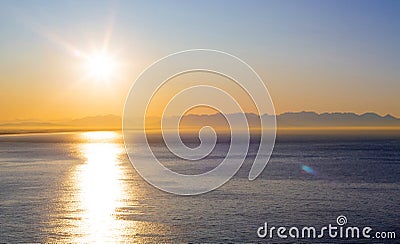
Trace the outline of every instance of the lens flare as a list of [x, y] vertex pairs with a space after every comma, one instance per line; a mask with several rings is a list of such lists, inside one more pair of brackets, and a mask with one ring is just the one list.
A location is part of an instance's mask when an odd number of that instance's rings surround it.
[[316, 171], [311, 167], [306, 165], [302, 165], [301, 167], [302, 171], [308, 174], [315, 175], [316, 175]]

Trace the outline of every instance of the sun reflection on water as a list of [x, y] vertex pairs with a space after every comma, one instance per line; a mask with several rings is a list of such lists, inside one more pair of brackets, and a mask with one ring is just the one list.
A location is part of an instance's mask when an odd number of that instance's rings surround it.
[[120, 203], [119, 201], [124, 195], [124, 189], [119, 180], [123, 173], [119, 165], [119, 155], [123, 152], [121, 146], [115, 143], [106, 142], [116, 138], [118, 135], [112, 132], [88, 132], [82, 134], [89, 142], [81, 146], [81, 152], [84, 158], [86, 158], [86, 162], [80, 166], [76, 176], [76, 183], [80, 189], [79, 196], [80, 207], [83, 212], [80, 227], [81, 231], [85, 233], [86, 237], [84, 241], [95, 242], [103, 241], [112, 236], [118, 236], [118, 232], [121, 228], [120, 223], [115, 220], [114, 213]]
[[87, 132], [78, 134], [75, 150], [71, 152], [78, 160], [62, 185], [62, 194], [58, 195], [56, 210], [53, 216], [55, 232], [60, 233], [57, 237], [48, 237], [48, 242], [56, 242], [61, 240], [70, 243], [99, 243], [130, 242], [157, 242], [165, 238], [165, 234], [169, 227], [157, 222], [160, 215], [155, 212], [156, 210], [144, 202], [149, 201], [149, 195], [142, 181], [137, 179], [127, 158], [121, 140], [121, 134], [113, 132]]

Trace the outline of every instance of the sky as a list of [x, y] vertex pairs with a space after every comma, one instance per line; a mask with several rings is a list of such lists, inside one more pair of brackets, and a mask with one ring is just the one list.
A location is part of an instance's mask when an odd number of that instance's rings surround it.
[[[59, 120], [109, 114], [121, 115], [126, 97], [133, 82], [144, 69], [162, 57], [183, 50], [201, 48], [220, 50], [239, 57], [251, 66], [261, 76], [269, 91], [277, 114], [290, 111], [343, 112], [390, 114], [400, 118], [400, 1], [363, 1], [359, 0], [339, 1], [7, 1], [0, 1], [0, 122], [23, 120]], [[88, 72], [88, 60], [99, 52], [104, 52], [114, 60], [114, 73], [105, 80], [91, 76]]]

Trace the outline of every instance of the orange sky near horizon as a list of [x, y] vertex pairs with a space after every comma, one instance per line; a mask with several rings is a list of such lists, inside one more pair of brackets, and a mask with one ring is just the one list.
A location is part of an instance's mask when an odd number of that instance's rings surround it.
[[[0, 121], [7, 122], [19, 120], [37, 120], [44, 121], [65, 120], [90, 116], [112, 114], [121, 116], [127, 94], [134, 79], [139, 73], [141, 68], [145, 69], [145, 64], [137, 69], [126, 68], [121, 72], [125, 73], [115, 80], [101, 82], [85, 79], [81, 73], [81, 69], [71, 57], [60, 60], [52, 57], [53, 62], [42, 65], [35, 65], [29, 69], [19, 68], [25, 72], [2, 73], [0, 80], [2, 85], [0, 95]], [[291, 111], [339, 112], [354, 112], [359, 114], [367, 112], [375, 112], [381, 115], [391, 114], [396, 117], [400, 117], [399, 98], [396, 98], [396, 94], [384, 96], [373, 96], [374, 91], [362, 90], [350, 85], [337, 86], [335, 82], [325, 82], [323, 87], [315, 85], [317, 78], [315, 74], [306, 74], [301, 78], [295, 74], [287, 74], [275, 72], [266, 72], [272, 75], [264, 75], [260, 70], [261, 77], [268, 77], [264, 81], [267, 85], [275, 107], [276, 114]], [[286, 81], [287, 86], [280, 85], [282, 80]], [[333, 77], [325, 77], [326, 80], [333, 80]], [[180, 87], [176, 87], [172, 91], [178, 91]], [[162, 111], [156, 111], [153, 116]], [[391, 93], [398, 93], [394, 89]]]

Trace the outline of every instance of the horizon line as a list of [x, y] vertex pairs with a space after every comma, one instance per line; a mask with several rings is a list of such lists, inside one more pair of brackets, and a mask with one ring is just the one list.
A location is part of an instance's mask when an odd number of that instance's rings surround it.
[[[44, 122], [42, 123], [49, 122], [62, 122], [79, 120], [92, 118], [107, 117], [113, 116], [122, 119], [122, 115], [113, 114], [108, 114], [89, 115], [81, 117], [77, 117], [58, 119], [52, 119], [46, 120], [35, 118], [31, 118], [23, 119], [17, 118], [13, 120], [6, 120], [0, 121], [0, 126], [8, 123], [29, 122]], [[396, 116], [389, 113], [382, 115], [377, 112], [369, 111], [361, 113], [345, 111], [322, 112], [318, 112], [310, 110], [303, 110], [299, 111], [287, 111], [279, 113], [274, 116], [279, 116], [287, 114], [311, 113], [318, 115], [322, 115], [326, 114], [330, 115], [341, 114], [351, 114], [361, 116], [368, 114], [373, 114], [383, 118], [387, 117], [391, 117], [399, 120], [400, 118]], [[191, 115], [198, 116], [210, 116], [212, 115], [223, 114], [218, 112], [213, 113], [190, 113], [182, 116], [182, 117]], [[232, 112], [230, 113], [224, 113], [226, 115], [238, 114], [242, 112]], [[253, 114], [259, 116], [259, 115], [253, 112], [246, 112], [243, 114]], [[155, 118], [153, 117], [161, 118], [161, 116], [156, 116], [150, 115], [149, 118]], [[180, 116], [178, 115], [170, 115], [166, 117]], [[260, 115], [273, 115], [271, 114], [265, 113]]]

